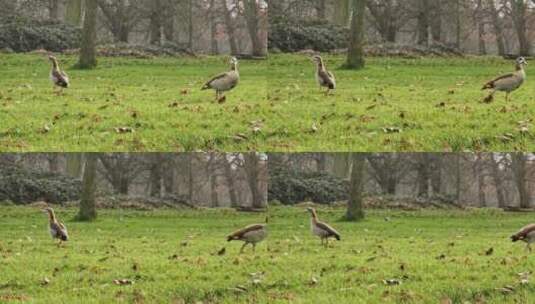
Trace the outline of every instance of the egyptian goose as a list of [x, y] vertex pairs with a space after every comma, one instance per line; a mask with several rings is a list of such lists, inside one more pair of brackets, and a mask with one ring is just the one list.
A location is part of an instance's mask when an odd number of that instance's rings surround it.
[[68, 240], [68, 234], [67, 229], [64, 224], [58, 221], [56, 217], [53, 209], [49, 207], [46, 208], [42, 210], [42, 211], [48, 214], [49, 220], [49, 230], [51, 235], [53, 239], [58, 239], [59, 241], [58, 246], [63, 242]]
[[231, 66], [231, 70], [227, 72], [222, 73], [214, 77], [206, 83], [202, 88], [202, 90], [212, 89], [216, 91], [216, 101], [221, 102], [225, 97], [220, 93], [224, 92], [229, 91], [235, 88], [238, 84], [240, 80], [240, 77], [238, 69], [238, 61], [236, 57], [232, 57], [230, 62]]
[[516, 61], [516, 68], [515, 72], [509, 74], [503, 75], [485, 84], [482, 90], [492, 90], [489, 96], [485, 98], [485, 102], [489, 103], [493, 101], [494, 95], [496, 91], [506, 92], [506, 101], [510, 100], [509, 99], [509, 94], [519, 88], [524, 82], [526, 78], [524, 67], [528, 63], [524, 57], [519, 57]]
[[252, 244], [254, 253], [255, 251], [256, 244], [262, 241], [266, 238], [268, 233], [267, 228], [267, 224], [268, 218], [266, 218], [266, 224], [253, 224], [245, 227], [227, 236], [227, 240], [228, 242], [236, 240], [245, 242], [244, 243], [239, 252], [242, 253], [247, 244]]
[[336, 230], [326, 223], [319, 221], [316, 212], [314, 208], [306, 208], [311, 214], [311, 230], [314, 235], [318, 236], [321, 240], [321, 244], [327, 246], [329, 238], [335, 238], [339, 241], [341, 239], [340, 235]]
[[535, 242], [535, 224], [529, 224], [521, 229], [520, 231], [510, 237], [513, 242], [519, 241], [523, 241], [527, 243], [527, 248], [531, 253], [531, 249], [530, 244], [534, 242]]
[[54, 85], [60, 88], [60, 92], [65, 88], [69, 88], [69, 78], [67, 74], [63, 71], [60, 68], [56, 57], [50, 55], [48, 59], [52, 62], [52, 66], [50, 74], [50, 78]]
[[317, 55], [313, 57], [313, 61], [316, 63], [317, 67], [316, 75], [316, 79], [319, 85], [321, 90], [322, 87], [326, 87], [327, 89], [325, 93], [328, 94], [332, 89], [333, 91], [336, 87], [336, 83], [334, 75], [326, 69], [325, 65], [321, 56]]

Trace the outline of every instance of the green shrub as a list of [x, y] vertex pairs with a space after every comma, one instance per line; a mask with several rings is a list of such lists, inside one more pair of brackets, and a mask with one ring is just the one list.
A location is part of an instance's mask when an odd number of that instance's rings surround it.
[[281, 19], [274, 20], [270, 27], [269, 36], [269, 45], [270, 49], [279, 50], [283, 52], [294, 52], [302, 50], [310, 49], [321, 52], [325, 52], [337, 49], [346, 48], [348, 39], [349, 32], [346, 28], [338, 26], [322, 21], [295, 21]]
[[0, 168], [0, 201], [11, 201], [16, 204], [27, 204], [39, 201], [44, 201], [52, 203], [62, 203], [68, 201], [79, 199], [81, 191], [81, 181], [77, 180], [57, 174], [36, 171], [25, 169], [12, 165], [7, 165], [3, 164]]
[[12, 17], [0, 19], [0, 49], [10, 49], [16, 52], [26, 52], [41, 49], [56, 52], [62, 51], [66, 49], [76, 48], [80, 45], [81, 35], [81, 29], [55, 21], [34, 21], [22, 18]]
[[269, 201], [278, 201], [284, 205], [294, 204], [306, 201], [311, 201], [320, 204], [327, 204], [347, 199], [348, 195], [348, 184], [346, 181], [325, 173], [309, 172], [301, 172], [289, 169], [278, 169], [270, 170], [270, 177], [268, 191], [268, 197]]

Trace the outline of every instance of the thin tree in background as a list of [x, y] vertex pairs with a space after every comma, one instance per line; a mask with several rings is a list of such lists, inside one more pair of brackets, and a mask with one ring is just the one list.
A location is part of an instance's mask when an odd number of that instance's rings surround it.
[[258, 153], [254, 152], [243, 154], [244, 160], [244, 165], [245, 171], [247, 175], [247, 182], [248, 182], [252, 197], [252, 207], [260, 209], [265, 207], [263, 196], [259, 188], [260, 171], [259, 166], [260, 159]]
[[349, 15], [349, 1], [351, 0], [336, 0], [334, 4], [334, 14], [333, 18], [335, 23], [338, 25], [342, 26], [346, 26], [348, 25]]
[[225, 0], [221, 0], [226, 29], [231, 52], [232, 55], [235, 55], [239, 53], [235, 32], [235, 26], [233, 20], [232, 15], [227, 6], [227, 1]]
[[364, 55], [364, 20], [365, 14], [366, 0], [353, 0], [352, 11], [352, 18], [351, 25], [349, 46], [347, 59], [346, 68], [353, 69], [360, 69], [364, 68], [365, 64]]
[[345, 220], [350, 221], [356, 221], [360, 220], [364, 218], [364, 214], [362, 200], [362, 193], [364, 181], [364, 173], [365, 167], [366, 155], [362, 153], [353, 153], [352, 158], [352, 169], [350, 183], [350, 196], [348, 202], [347, 211], [345, 216]]
[[78, 67], [84, 69], [89, 69], [93, 68], [97, 66], [96, 53], [96, 40], [97, 6], [97, 0], [86, 0], [84, 5], [86, 5], [84, 22], [82, 36], [82, 42]]
[[82, 193], [79, 212], [76, 219], [80, 221], [91, 221], [97, 218], [95, 203], [96, 179], [97, 155], [93, 153], [88, 153], [85, 158], [86, 158], [85, 168], [84, 173], [82, 185]]
[[267, 56], [267, 50], [261, 40], [259, 33], [259, 25], [260, 21], [258, 4], [257, 4], [256, 0], [244, 0], [244, 8], [246, 21], [249, 34], [252, 44], [252, 50], [253, 56], [263, 57]]
[[68, 23], [75, 26], [79, 26], [81, 21], [82, 5], [82, 0], [68, 0], [66, 4], [66, 16], [65, 18], [67, 23]]

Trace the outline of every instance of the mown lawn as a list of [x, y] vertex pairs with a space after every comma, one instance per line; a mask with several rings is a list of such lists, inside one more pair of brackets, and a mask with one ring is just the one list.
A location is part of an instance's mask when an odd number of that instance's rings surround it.
[[337, 76], [338, 88], [332, 96], [325, 96], [319, 92], [314, 79], [314, 64], [304, 55], [272, 55], [268, 61], [240, 61], [242, 83], [228, 95], [227, 102], [221, 105], [213, 102], [214, 94], [210, 91], [199, 91], [202, 84], [213, 75], [228, 69], [228, 57], [134, 59], [130, 58], [101, 58], [99, 67], [91, 72], [70, 69], [76, 61], [76, 57], [60, 56], [60, 60], [72, 79], [72, 87], [61, 97], [54, 96], [48, 79], [49, 63], [40, 55], [2, 55], [0, 81], [0, 151], [191, 151], [204, 150], [237, 151], [256, 150], [273, 152], [322, 151], [494, 151], [533, 150], [535, 145], [532, 121], [535, 115], [535, 88], [529, 78], [524, 86], [512, 95], [512, 100], [506, 104], [503, 94], [498, 94], [494, 104], [480, 103], [485, 95], [480, 89], [483, 83], [498, 74], [512, 71], [512, 62], [494, 58], [441, 59], [437, 58], [411, 59], [369, 58], [366, 69], [357, 72], [339, 69], [345, 59], [341, 56], [324, 56], [328, 66]]
[[[274, 208], [270, 210], [270, 237], [258, 246], [256, 255], [248, 250], [242, 256], [238, 253], [241, 243], [225, 243], [225, 234], [243, 225], [264, 220], [262, 214], [248, 214], [225, 210], [185, 211], [160, 210], [151, 212], [135, 211], [100, 211], [100, 218], [94, 223], [71, 222], [76, 209], [57, 209], [58, 216], [65, 219], [72, 239], [64, 248], [57, 248], [49, 237], [46, 227], [46, 216], [37, 209], [28, 207], [1, 207], [0, 212], [0, 302], [19, 300], [30, 303], [109, 303], [113, 302], [162, 303], [440, 303], [530, 303], [535, 301], [535, 286], [533, 280], [534, 256], [528, 254], [523, 245], [510, 243], [508, 236], [533, 219], [532, 214], [514, 214], [495, 211], [428, 211], [414, 212], [388, 211], [369, 211], [365, 222], [347, 223], [338, 221], [344, 211], [340, 209], [319, 209], [319, 215], [338, 229], [343, 241], [333, 243], [329, 249], [321, 247], [318, 240], [310, 235], [308, 215], [304, 208]], [[127, 279], [132, 285], [116, 285], [113, 280]], [[224, 256], [216, 253], [223, 247], [227, 247]], [[384, 280], [401, 283], [388, 286]]]
[[140, 59], [126, 58], [99, 58], [99, 68], [89, 71], [71, 69], [77, 59], [71, 56], [59, 56], [60, 62], [71, 78], [72, 87], [66, 91], [64, 96], [54, 96], [49, 78], [49, 61], [40, 55], [1, 55], [0, 66], [0, 151], [105, 151], [185, 151], [223, 149], [228, 150], [250, 150], [255, 147], [258, 135], [254, 130], [265, 115], [266, 94], [265, 61], [240, 61], [240, 69], [242, 80], [238, 88], [228, 93], [226, 103], [221, 105], [214, 102], [216, 94], [212, 91], [200, 91], [201, 86], [213, 76], [230, 69], [229, 57], [173, 58]]
[[514, 71], [513, 62], [495, 58], [483, 58], [473, 57], [461, 59], [451, 58], [398, 59], [386, 58], [369, 58], [365, 70], [355, 71], [339, 69], [345, 61], [345, 56], [323, 56], [327, 66], [336, 76], [338, 88], [332, 96], [326, 97], [320, 93], [314, 77], [315, 66], [306, 55], [273, 55], [270, 60], [269, 89], [269, 101], [274, 103], [288, 135], [280, 138], [288, 150], [333, 151], [452, 151], [478, 150], [491, 151], [533, 150], [535, 145], [532, 121], [535, 115], [535, 86], [530, 79], [530, 67], [527, 71], [529, 81], [513, 95], [511, 101], [506, 104], [503, 92], [497, 95], [493, 104], [480, 103], [486, 95], [480, 90], [485, 82], [503, 73]]

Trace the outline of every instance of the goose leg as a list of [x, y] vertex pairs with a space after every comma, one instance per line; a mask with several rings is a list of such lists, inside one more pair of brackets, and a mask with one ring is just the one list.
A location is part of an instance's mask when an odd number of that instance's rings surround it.
[[240, 250], [240, 254], [243, 253], [244, 249], [248, 243], [244, 243]]
[[532, 249], [529, 243], [528, 242], [526, 247], [530, 254], [532, 251]]
[[256, 251], [256, 243], [254, 243], [252, 244], [253, 248], [253, 253], [257, 252]]

